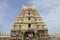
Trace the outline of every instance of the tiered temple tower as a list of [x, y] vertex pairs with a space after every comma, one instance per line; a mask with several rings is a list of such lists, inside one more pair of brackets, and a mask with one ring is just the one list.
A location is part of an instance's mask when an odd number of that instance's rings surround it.
[[43, 21], [43, 20], [34, 6], [23, 6], [23, 7], [16, 20], [12, 27], [11, 31], [11, 35], [10, 40], [48, 40], [49, 38], [48, 34], [48, 30], [46, 26]]
[[18, 16], [16, 21], [15, 22], [12, 26], [11, 33], [0, 33], [0, 40], [60, 40], [60, 34], [54, 34], [56, 33], [50, 34], [48, 34], [48, 30], [46, 26], [43, 21], [43, 20], [37, 11], [34, 6], [23, 6], [23, 7], [20, 13], [19, 12], [19, 16]]

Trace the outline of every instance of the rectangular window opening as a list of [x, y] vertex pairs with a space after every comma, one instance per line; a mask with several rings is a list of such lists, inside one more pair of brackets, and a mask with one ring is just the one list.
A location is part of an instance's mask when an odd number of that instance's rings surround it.
[[30, 17], [27, 19], [30, 20]]
[[28, 27], [31, 27], [31, 24], [28, 24]]

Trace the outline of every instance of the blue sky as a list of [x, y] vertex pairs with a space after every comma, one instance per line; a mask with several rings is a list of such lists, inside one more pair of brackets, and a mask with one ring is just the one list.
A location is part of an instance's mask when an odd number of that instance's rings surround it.
[[34, 5], [39, 12], [41, 16], [44, 20], [44, 21], [48, 28], [49, 33], [52, 33], [50, 32], [55, 33], [60, 33], [60, 0], [0, 0], [0, 32], [4, 33], [5, 32], [9, 33], [11, 29], [12, 25], [14, 22], [21, 9], [23, 5]]

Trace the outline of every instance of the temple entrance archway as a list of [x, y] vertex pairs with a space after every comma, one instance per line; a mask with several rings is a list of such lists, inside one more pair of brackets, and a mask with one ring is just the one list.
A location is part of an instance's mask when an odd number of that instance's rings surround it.
[[24, 40], [33, 40], [35, 37], [35, 32], [32, 30], [27, 30], [24, 34]]

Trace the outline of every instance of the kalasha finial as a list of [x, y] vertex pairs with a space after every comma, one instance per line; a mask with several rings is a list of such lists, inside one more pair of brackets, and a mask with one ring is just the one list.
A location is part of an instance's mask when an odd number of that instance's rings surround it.
[[33, 5], [23, 5], [23, 9], [25, 9], [30, 8], [35, 9], [35, 6]]

